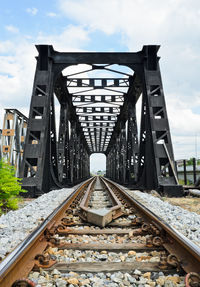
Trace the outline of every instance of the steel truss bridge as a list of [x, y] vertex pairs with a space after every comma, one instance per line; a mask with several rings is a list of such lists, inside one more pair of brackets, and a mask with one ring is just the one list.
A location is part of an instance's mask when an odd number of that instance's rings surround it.
[[[102, 153], [106, 155], [106, 176], [114, 181], [137, 189], [148, 190], [155, 189], [163, 193], [180, 196], [183, 187], [178, 184], [174, 162], [174, 158], [169, 126], [159, 65], [159, 58], [157, 54], [159, 46], [144, 46], [141, 51], [134, 53], [100, 53], [58, 52], [48, 45], [37, 45], [38, 55], [26, 137], [21, 175], [23, 179], [23, 187], [29, 190], [29, 194], [36, 195], [47, 192], [51, 189], [74, 185], [90, 177], [90, 155], [94, 153]], [[136, 116], [136, 104], [140, 96], [142, 100], [140, 134], [138, 130]], [[60, 107], [59, 127], [55, 123], [55, 101]]]

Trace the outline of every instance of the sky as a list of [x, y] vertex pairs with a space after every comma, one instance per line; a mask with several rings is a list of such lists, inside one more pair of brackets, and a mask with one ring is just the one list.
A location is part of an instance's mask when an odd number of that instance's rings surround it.
[[[16, 108], [28, 116], [30, 102], [37, 55], [36, 44], [52, 44], [57, 51], [81, 51], [136, 52], [142, 49], [142, 45], [162, 45], [159, 51], [161, 71], [175, 157], [177, 159], [189, 158], [196, 156], [200, 157], [200, 43], [200, 0], [167, 0], [163, 1], [157, 0], [56, 0], [30, 0], [6, 1], [0, 0], [0, 128], [2, 127], [3, 121], [4, 108]], [[101, 155], [96, 155], [91, 162], [91, 169], [105, 169], [105, 157]]]

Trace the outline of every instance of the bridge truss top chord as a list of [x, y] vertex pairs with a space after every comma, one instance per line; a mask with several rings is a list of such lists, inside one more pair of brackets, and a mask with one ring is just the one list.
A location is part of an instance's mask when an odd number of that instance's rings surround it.
[[[38, 51], [37, 64], [30, 110], [22, 173], [24, 187], [36, 195], [47, 191], [51, 188], [75, 184], [89, 177], [89, 158], [92, 153], [104, 153], [106, 157], [106, 172], [108, 177], [122, 184], [128, 184], [134, 188], [147, 189], [156, 189], [164, 193], [179, 194], [183, 191], [177, 183], [176, 171], [174, 165], [174, 159], [170, 133], [165, 102], [157, 53], [159, 46], [144, 46], [141, 51], [134, 53], [61, 53], [54, 50], [52, 46], [44, 45], [38, 45]], [[136, 104], [140, 96], [142, 99], [142, 106], [140, 132], [140, 137], [138, 133], [136, 115]], [[60, 119], [58, 135], [56, 137], [55, 110], [55, 98], [60, 104]]]

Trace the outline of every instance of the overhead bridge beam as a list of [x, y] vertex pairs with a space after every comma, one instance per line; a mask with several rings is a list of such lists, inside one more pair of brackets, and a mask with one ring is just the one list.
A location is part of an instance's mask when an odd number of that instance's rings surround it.
[[[145, 55], [141, 52], [133, 53], [126, 53], [120, 52], [116, 53], [108, 52], [79, 52], [65, 53], [61, 53], [54, 50], [52, 46], [48, 46], [48, 56], [53, 60], [54, 64], [71, 64], [69, 65], [78, 64], [101, 64], [110, 63], [121, 64], [123, 65], [133, 63], [138, 64], [142, 64], [143, 59]], [[45, 49], [45, 46], [38, 45], [36, 46], [39, 52], [41, 51], [41, 47]]]
[[120, 108], [118, 107], [81, 107], [83, 108], [76, 107], [76, 112], [79, 116], [80, 113], [84, 113], [88, 114], [93, 113], [100, 113], [103, 114], [101, 113], [109, 114], [107, 113], [112, 114], [119, 114], [120, 112]]
[[83, 88], [92, 87], [100, 89], [100, 88], [109, 87], [124, 87], [128, 88], [129, 86], [129, 78], [71, 78], [71, 77], [69, 78], [65, 76], [64, 78], [65, 78], [67, 83], [67, 87], [74, 88], [79, 87]]

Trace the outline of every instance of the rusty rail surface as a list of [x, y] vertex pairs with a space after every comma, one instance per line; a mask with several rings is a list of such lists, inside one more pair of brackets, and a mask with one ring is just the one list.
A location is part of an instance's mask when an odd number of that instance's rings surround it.
[[[35, 258], [37, 254], [39, 254], [50, 244], [52, 239], [51, 236], [54, 225], [61, 220], [65, 211], [69, 206], [75, 199], [93, 179], [92, 178], [79, 185], [77, 189], [69, 196], [46, 218], [44, 222], [31, 233], [23, 242], [18, 245], [16, 249], [7, 256], [0, 264], [0, 287], [12, 287], [15, 281], [21, 278], [27, 277], [30, 271], [31, 271], [35, 264], [40, 267], [40, 262], [42, 259], [44, 264], [45, 259], [40, 257], [40, 258]], [[54, 264], [53, 260], [48, 260], [48, 267]], [[38, 259], [40, 260], [38, 264]]]
[[151, 211], [146, 207], [135, 199], [130, 196], [126, 191], [122, 189], [119, 185], [112, 181], [104, 178], [110, 185], [114, 187], [114, 189], [118, 190], [123, 197], [126, 198], [141, 215], [146, 220], [147, 224], [146, 228], [151, 228], [151, 224], [157, 227], [160, 231], [160, 238], [156, 240], [161, 240], [163, 243], [163, 247], [171, 254], [175, 254], [168, 259], [174, 262], [170, 262], [176, 266], [179, 265], [187, 273], [193, 272], [200, 273], [200, 248], [186, 237], [166, 222], [161, 218]]

